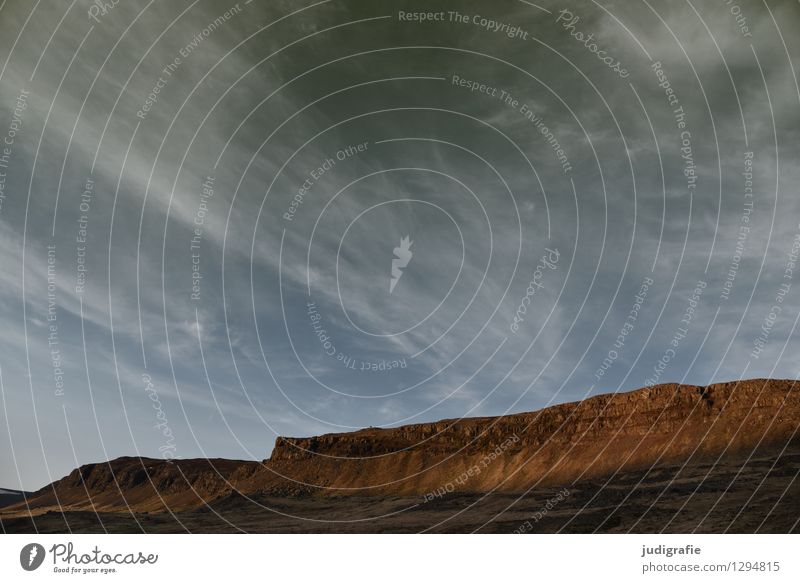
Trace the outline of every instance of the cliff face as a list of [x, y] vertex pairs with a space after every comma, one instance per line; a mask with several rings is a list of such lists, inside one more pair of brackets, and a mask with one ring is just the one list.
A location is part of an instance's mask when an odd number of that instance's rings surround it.
[[503, 416], [449, 420], [385, 429], [371, 428], [349, 433], [303, 438], [278, 438], [271, 458], [262, 463], [221, 460], [180, 460], [174, 463], [137, 458], [121, 458], [108, 463], [85, 466], [36, 493], [29, 502], [34, 508], [63, 507], [74, 509], [162, 511], [195, 508], [233, 493], [281, 495], [415, 495], [429, 498], [443, 492], [523, 491], [536, 486], [568, 485], [576, 481], [606, 477], [616, 472], [714, 460], [721, 456], [747, 457], [755, 451], [776, 451], [795, 438], [800, 422], [800, 391], [791, 381], [753, 380], [705, 387], [665, 384], [630, 392], [593, 397], [581, 402], [558, 405], [535, 412]]
[[[396, 429], [366, 429], [354, 432], [305, 438], [277, 438], [271, 461], [297, 461], [322, 455], [346, 457], [367, 457], [423, 448], [432, 453], [448, 454], [467, 449], [486, 450], [504, 441], [509, 435], [519, 435], [521, 447], [541, 445], [550, 442], [569, 444], [578, 439], [585, 441], [602, 441], [615, 436], [671, 435], [701, 429], [697, 424], [718, 422], [708, 436], [715, 436], [722, 428], [748, 418], [753, 422], [772, 421], [780, 426], [788, 424], [794, 428], [794, 422], [788, 413], [795, 412], [800, 398], [800, 387], [793, 390], [791, 381], [757, 381], [700, 386], [665, 384], [626, 393], [609, 394], [590, 398], [580, 402], [557, 405], [535, 412], [496, 417], [470, 418], [404, 426]], [[752, 428], [739, 436], [746, 441]]]
[[562, 404], [536, 412], [493, 418], [474, 418], [413, 425], [392, 429], [367, 429], [351, 433], [305, 438], [278, 438], [271, 458], [248, 482], [252, 488], [274, 493], [349, 493], [412, 494], [423, 495], [444, 487], [455, 491], [524, 490], [535, 484], [552, 485], [605, 476], [618, 471], [638, 470], [661, 465], [713, 459], [720, 455], [739, 455], [785, 443], [793, 437], [800, 423], [800, 392], [791, 381], [753, 380], [705, 387], [665, 384], [626, 393], [597, 396], [578, 403]]

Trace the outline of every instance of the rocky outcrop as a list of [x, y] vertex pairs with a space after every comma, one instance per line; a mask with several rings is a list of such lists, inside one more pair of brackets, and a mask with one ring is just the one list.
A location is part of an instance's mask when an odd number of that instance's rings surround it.
[[596, 396], [577, 403], [562, 404], [534, 412], [497, 417], [451, 420], [386, 429], [370, 428], [355, 432], [307, 438], [278, 438], [271, 459], [252, 478], [252, 488], [260, 481], [264, 491], [284, 491], [290, 482], [300, 492], [407, 494], [423, 495], [444, 487], [455, 491], [524, 490], [535, 485], [567, 484], [577, 480], [597, 478], [618, 472], [751, 453], [755, 450], [784, 445], [795, 436], [800, 420], [800, 391], [792, 381], [752, 380], [711, 385], [707, 387], [671, 384], [658, 385], [631, 392]]

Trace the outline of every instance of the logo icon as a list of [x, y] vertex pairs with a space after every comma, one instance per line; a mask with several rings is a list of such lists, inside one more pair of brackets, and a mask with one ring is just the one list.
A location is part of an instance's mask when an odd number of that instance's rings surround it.
[[392, 263], [389, 293], [393, 293], [394, 288], [403, 274], [403, 270], [408, 264], [413, 256], [413, 253], [410, 249], [413, 243], [409, 240], [409, 236], [407, 235], [401, 239], [399, 247], [395, 247], [393, 251], [395, 258], [392, 259]]
[[27, 571], [33, 571], [40, 567], [45, 558], [45, 550], [43, 546], [37, 543], [30, 543], [23, 547], [20, 553], [20, 563], [23, 569]]

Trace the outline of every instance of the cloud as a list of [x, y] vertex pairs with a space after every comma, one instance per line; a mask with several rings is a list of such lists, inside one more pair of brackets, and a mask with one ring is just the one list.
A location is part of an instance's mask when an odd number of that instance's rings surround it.
[[[31, 489], [85, 461], [136, 451], [158, 456], [152, 406], [143, 395], [142, 374], [152, 377], [184, 456], [263, 457], [277, 433], [297, 435], [472, 415], [501, 414], [643, 385], [677, 332], [699, 280], [707, 284], [687, 333], [662, 379], [706, 383], [746, 375], [793, 376], [794, 304], [788, 298], [758, 359], [748, 356], [784, 282], [797, 230], [798, 90], [788, 59], [798, 60], [789, 38], [799, 16], [793, 3], [747, 7], [748, 37], [724, 8], [695, 5], [574, 5], [577, 25], [631, 72], [621, 79], [551, 13], [523, 3], [462, 3], [457, 10], [521, 26], [531, 38], [511, 39], [472, 22], [399, 23], [394, 5], [351, 3], [245, 5], [224, 24], [209, 27], [226, 7], [129, 3], [117, 5], [92, 30], [83, 9], [62, 13], [27, 6], [9, 1], [1, 10], [0, 39], [20, 37], [0, 79], [0, 141], [21, 88], [31, 92], [5, 177], [0, 225], [0, 322], [3, 329], [2, 367], [14, 456], [2, 450], [0, 465], [8, 476], [23, 459], [21, 483]], [[510, 327], [546, 247], [560, 252], [558, 268], [546, 271], [517, 334]], [[414, 253], [395, 289], [389, 293], [393, 249], [409, 235]], [[50, 324], [55, 323], [67, 386], [63, 398], [54, 396]], [[613, 347], [646, 278], [654, 281], [624, 347]], [[687, 117], [679, 118], [647, 55], [658, 61]], [[754, 152], [752, 211], [747, 211], [743, 170], [746, 151]], [[721, 297], [744, 227], [749, 227], [728, 300]], [[88, 234], [84, 264], [78, 262], [81, 219]], [[56, 245], [55, 279], [48, 282], [48, 245]], [[479, 92], [453, 82], [454, 75], [486, 86]], [[94, 184], [89, 207], [80, 205], [88, 177]], [[160, 89], [146, 115], [137, 115], [155, 86]], [[596, 374], [612, 348], [616, 355], [600, 380]], [[86, 266], [86, 288], [78, 293], [79, 264]], [[324, 331], [308, 313], [313, 301]]]

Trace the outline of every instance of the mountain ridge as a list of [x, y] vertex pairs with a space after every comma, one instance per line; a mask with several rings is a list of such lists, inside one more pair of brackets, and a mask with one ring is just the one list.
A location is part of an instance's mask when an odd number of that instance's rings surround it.
[[[391, 428], [373, 428], [309, 437], [278, 437], [270, 458], [261, 462], [217, 459], [190, 459], [170, 461], [128, 457], [83, 466], [26, 498], [32, 513], [60, 510], [171, 512], [203, 508], [211, 502], [235, 496], [344, 496], [352, 494], [382, 496], [417, 496], [426, 500], [436, 492], [517, 492], [596, 479], [617, 474], [771, 451], [796, 441], [800, 414], [800, 391], [793, 380], [752, 379], [705, 386], [662, 384], [623, 393], [603, 394], [530, 412], [499, 416], [450, 419]], [[1, 509], [2, 514], [30, 512], [24, 502]]]

